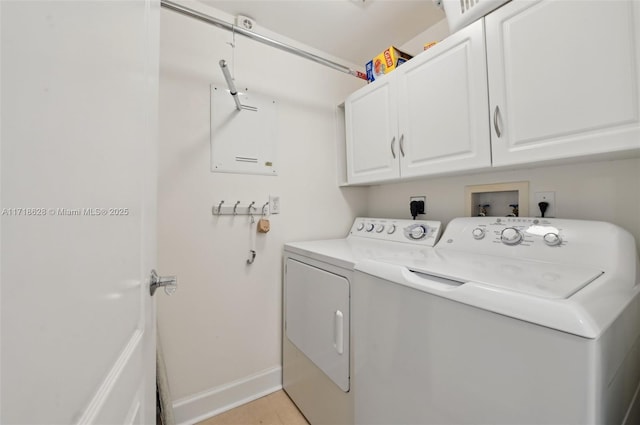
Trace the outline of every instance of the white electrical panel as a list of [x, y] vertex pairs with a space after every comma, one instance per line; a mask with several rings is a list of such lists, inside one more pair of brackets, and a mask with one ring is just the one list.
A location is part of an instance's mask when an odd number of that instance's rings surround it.
[[227, 87], [218, 87], [211, 85], [211, 130], [210, 134], [211, 152], [211, 172], [270, 175], [277, 175], [277, 105], [276, 100], [244, 90], [238, 90], [239, 99], [244, 108], [238, 110], [232, 95]]

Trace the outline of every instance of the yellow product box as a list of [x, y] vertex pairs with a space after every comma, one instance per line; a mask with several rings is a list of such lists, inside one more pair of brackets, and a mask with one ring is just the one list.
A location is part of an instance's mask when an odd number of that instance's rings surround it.
[[438, 43], [434, 41], [433, 42], [429, 42], [424, 44], [424, 50], [426, 50], [436, 45]]
[[392, 71], [401, 64], [412, 58], [412, 56], [399, 50], [393, 46], [391, 46], [366, 64], [367, 81], [371, 82], [383, 75]]

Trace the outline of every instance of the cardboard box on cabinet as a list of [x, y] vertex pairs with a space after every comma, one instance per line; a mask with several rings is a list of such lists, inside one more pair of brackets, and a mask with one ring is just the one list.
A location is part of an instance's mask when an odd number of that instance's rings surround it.
[[366, 64], [366, 68], [367, 80], [370, 82], [374, 81], [380, 77], [392, 71], [403, 63], [412, 58], [412, 56], [399, 50], [393, 46], [390, 47], [375, 57]]

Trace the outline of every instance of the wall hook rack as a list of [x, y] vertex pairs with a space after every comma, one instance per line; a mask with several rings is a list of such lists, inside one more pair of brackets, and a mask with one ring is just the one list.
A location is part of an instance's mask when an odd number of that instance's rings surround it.
[[[222, 200], [215, 202], [211, 210], [213, 216], [227, 215], [246, 215], [253, 216], [257, 212], [256, 201], [237, 201], [234, 203], [228, 203]], [[264, 215], [269, 213], [269, 202], [266, 202], [262, 208], [262, 214]]]

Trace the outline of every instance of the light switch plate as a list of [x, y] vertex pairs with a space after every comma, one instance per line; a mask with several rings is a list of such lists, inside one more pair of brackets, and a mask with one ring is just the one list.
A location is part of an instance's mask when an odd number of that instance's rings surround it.
[[269, 198], [269, 210], [271, 214], [279, 214], [280, 212], [280, 196], [270, 195]]

